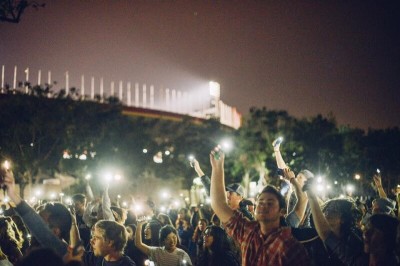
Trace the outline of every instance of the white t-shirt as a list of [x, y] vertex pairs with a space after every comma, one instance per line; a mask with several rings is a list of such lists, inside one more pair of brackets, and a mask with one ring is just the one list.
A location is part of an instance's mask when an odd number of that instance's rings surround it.
[[149, 259], [155, 263], [155, 265], [160, 266], [190, 266], [193, 264], [192, 263], [189, 256], [184, 250], [177, 248], [172, 252], [171, 253], [164, 249], [164, 247], [150, 247], [150, 250]]
[[4, 260], [0, 260], [0, 266], [13, 266], [13, 264], [9, 261], [6, 259]]

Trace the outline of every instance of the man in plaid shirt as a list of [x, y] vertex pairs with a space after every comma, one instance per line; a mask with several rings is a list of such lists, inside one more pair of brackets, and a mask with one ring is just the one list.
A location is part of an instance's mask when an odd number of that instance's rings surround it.
[[212, 151], [210, 155], [210, 159], [212, 167], [211, 188], [211, 206], [217, 215], [224, 224], [227, 231], [230, 236], [241, 244], [242, 260], [242, 265], [260, 266], [263, 265], [309, 265], [309, 260], [305, 248], [292, 236], [290, 227], [280, 227], [280, 218], [285, 214], [286, 206], [284, 198], [274, 187], [270, 186], [265, 187], [257, 199], [255, 214], [256, 221], [250, 221], [244, 217], [239, 211], [230, 209], [226, 201], [224, 178], [224, 154], [219, 151], [219, 156], [215, 156], [216, 152]]

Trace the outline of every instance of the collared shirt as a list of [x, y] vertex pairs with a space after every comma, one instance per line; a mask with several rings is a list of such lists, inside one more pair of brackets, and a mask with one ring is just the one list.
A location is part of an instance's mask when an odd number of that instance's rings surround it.
[[268, 235], [264, 236], [261, 231], [260, 224], [256, 221], [250, 221], [243, 216], [239, 211], [234, 211], [234, 215], [230, 219], [225, 225], [228, 234], [234, 239], [240, 243], [242, 256], [242, 265], [260, 266], [271, 265], [294, 265], [298, 266], [305, 265], [309, 265], [309, 260], [305, 248], [292, 236], [290, 227], [279, 227]]

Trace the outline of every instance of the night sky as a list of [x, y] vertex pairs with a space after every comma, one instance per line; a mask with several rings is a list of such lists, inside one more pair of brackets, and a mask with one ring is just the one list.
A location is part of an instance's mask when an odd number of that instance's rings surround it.
[[339, 124], [366, 129], [400, 126], [400, 6], [399, 1], [250, 1], [148, 1], [127, 1], [37, 0], [46, 3], [46, 7], [38, 10], [27, 9], [19, 24], [0, 23], [0, 65], [5, 65], [7, 81], [11, 84], [14, 64], [19, 67], [19, 81], [24, 79], [23, 69], [29, 66], [31, 80], [37, 80], [37, 70], [42, 69], [42, 80], [46, 80], [47, 71], [52, 70], [53, 79], [63, 83], [63, 73], [68, 69], [71, 79], [70, 86], [80, 86], [80, 75], [99, 77], [103, 76], [106, 82], [119, 80], [151, 84], [189, 91], [205, 84], [210, 80], [218, 81], [221, 85], [221, 99], [246, 115], [251, 106], [265, 106], [269, 109], [282, 109], [299, 118], [333, 112]]

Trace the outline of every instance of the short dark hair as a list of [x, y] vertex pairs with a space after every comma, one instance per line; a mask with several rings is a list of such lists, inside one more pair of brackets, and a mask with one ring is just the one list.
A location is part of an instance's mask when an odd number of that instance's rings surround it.
[[174, 233], [177, 237], [178, 236], [177, 231], [173, 226], [169, 225], [165, 225], [160, 229], [159, 236], [160, 244], [163, 245], [165, 240], [170, 233]]
[[86, 199], [86, 196], [83, 194], [74, 194], [72, 197], [72, 201], [74, 202], [78, 201], [76, 202], [84, 203]]
[[257, 197], [257, 199], [263, 193], [268, 193], [272, 194], [276, 196], [278, 200], [280, 209], [286, 209], [286, 202], [283, 196], [278, 190], [278, 189], [271, 185], [266, 185]]
[[102, 220], [101, 220], [97, 222], [94, 226], [102, 231], [103, 231], [103, 236], [105, 240], [113, 241], [113, 246], [116, 251], [123, 251], [126, 245], [127, 241], [127, 235], [126, 228], [122, 225], [114, 221]]
[[70, 236], [70, 231], [72, 224], [72, 219], [71, 214], [67, 207], [64, 205], [60, 203], [56, 202], [49, 202], [51, 203], [46, 203], [43, 207], [42, 211], [46, 212], [49, 214], [48, 221], [50, 228], [57, 228], [60, 230], [60, 234], [61, 238], [69, 242]]

